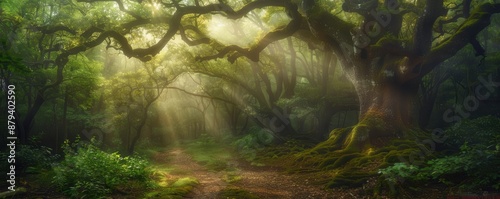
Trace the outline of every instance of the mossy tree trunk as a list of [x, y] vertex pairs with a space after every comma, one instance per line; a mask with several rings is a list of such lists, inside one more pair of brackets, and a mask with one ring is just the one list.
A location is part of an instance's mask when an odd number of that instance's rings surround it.
[[[423, 159], [422, 153], [429, 154], [425, 146], [411, 138], [421, 139], [424, 133], [416, 127], [417, 117], [413, 118], [414, 103], [417, 98], [418, 86], [424, 76], [445, 60], [453, 56], [466, 45], [471, 44], [479, 55], [484, 55], [484, 50], [475, 38], [479, 32], [489, 25], [491, 15], [500, 12], [500, 4], [481, 4], [469, 13], [469, 7], [463, 9], [465, 21], [446, 39], [440, 43], [435, 43], [433, 37], [435, 23], [439, 17], [445, 15], [447, 10], [443, 6], [443, 0], [427, 0], [421, 16], [415, 22], [412, 40], [400, 37], [403, 24], [403, 16], [410, 12], [405, 10], [405, 5], [395, 5], [399, 1], [387, 0], [380, 6], [378, 0], [354, 1], [344, 1], [342, 9], [347, 12], [354, 12], [365, 18], [359, 26], [344, 21], [312, 0], [303, 0], [304, 10], [311, 33], [328, 49], [332, 49], [342, 63], [343, 71], [355, 87], [360, 105], [359, 123], [350, 128], [334, 129], [330, 134], [330, 138], [311, 149], [298, 154], [296, 161], [298, 170], [337, 170], [332, 174], [321, 172], [329, 186], [356, 186], [366, 183], [367, 178], [376, 176], [378, 169], [385, 167], [392, 163], [418, 158]], [[448, 22], [443, 22], [437, 25], [441, 26]]]
[[414, 102], [417, 95], [418, 88], [416, 83], [406, 84], [400, 84], [397, 82], [384, 82], [372, 80], [370, 81], [354, 81], [360, 104], [359, 123], [353, 129], [345, 146], [350, 150], [361, 150], [367, 147], [382, 147], [392, 139], [397, 138], [403, 138], [407, 136], [405, 132], [414, 127], [415, 120], [412, 116], [414, 107]]
[[484, 51], [475, 38], [479, 32], [489, 25], [491, 14], [500, 12], [500, 4], [492, 4], [488, 3], [477, 6], [472, 12], [467, 6], [465, 16], [466, 20], [455, 32], [443, 42], [437, 44], [433, 42], [433, 25], [440, 16], [447, 15], [442, 0], [428, 1], [423, 9], [425, 14], [416, 20], [412, 41], [400, 37], [403, 24], [402, 18], [408, 13], [403, 5], [397, 5], [399, 1], [387, 0], [382, 4], [375, 0], [368, 0], [363, 4], [354, 4], [350, 1], [345, 1], [342, 9], [347, 12], [354, 12], [364, 17], [364, 21], [358, 26], [345, 21], [332, 14], [314, 1], [304, 0], [303, 4], [308, 6], [304, 10], [309, 27], [316, 38], [324, 44], [326, 49], [332, 49], [341, 62], [345, 74], [355, 87], [360, 105], [359, 123], [345, 137], [342, 146], [344, 150], [362, 150], [368, 147], [381, 147], [393, 138], [407, 138], [407, 131], [415, 126], [417, 119], [412, 117], [419, 84], [424, 76], [445, 60], [453, 56], [466, 45], [472, 44], [478, 54], [484, 54]]

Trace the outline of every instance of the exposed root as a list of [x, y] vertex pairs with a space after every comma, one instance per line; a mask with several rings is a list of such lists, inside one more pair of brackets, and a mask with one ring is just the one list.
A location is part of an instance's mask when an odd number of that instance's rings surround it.
[[[409, 130], [399, 131], [391, 129], [384, 133], [379, 132], [384, 130], [381, 125], [375, 125], [379, 121], [365, 121], [353, 127], [349, 128], [336, 129], [332, 131], [328, 140], [319, 144], [313, 148], [296, 154], [295, 164], [296, 172], [306, 171], [301, 168], [310, 169], [315, 168], [321, 171], [322, 179], [326, 187], [357, 187], [366, 183], [368, 179], [378, 176], [378, 170], [397, 162], [414, 161], [421, 157], [422, 151], [425, 147], [418, 144], [415, 138], [420, 137], [425, 133], [418, 130]], [[407, 139], [397, 138], [404, 135]]]

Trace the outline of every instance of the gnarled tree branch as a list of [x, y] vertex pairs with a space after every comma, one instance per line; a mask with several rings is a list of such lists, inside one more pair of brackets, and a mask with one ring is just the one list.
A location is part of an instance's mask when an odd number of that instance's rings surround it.
[[475, 40], [477, 35], [490, 24], [491, 15], [496, 13], [500, 13], [500, 3], [490, 4], [492, 3], [486, 3], [481, 5], [472, 12], [470, 16], [458, 29], [453, 35], [448, 38], [438, 45], [432, 48], [428, 55], [425, 56], [422, 66], [422, 71], [419, 77], [421, 77], [428, 73], [438, 65], [447, 59], [453, 56], [460, 50], [465, 46]]
[[426, 5], [423, 16], [418, 19], [416, 27], [416, 30], [414, 34], [414, 39], [413, 43], [414, 47], [413, 50], [416, 55], [423, 55], [427, 53], [431, 48], [433, 39], [432, 35], [433, 31], [433, 26], [438, 17], [446, 14], [446, 10], [443, 7], [443, 0], [427, 0]]
[[[275, 1], [269, 6], [281, 6], [286, 8], [288, 14], [292, 18], [288, 25], [270, 32], [261, 39], [260, 39], [258, 43], [254, 45], [249, 48], [243, 48], [239, 46], [233, 45], [227, 46], [222, 49], [218, 53], [214, 55], [201, 57], [197, 57], [197, 61], [203, 61], [212, 59], [221, 58], [229, 54], [228, 59], [229, 62], [234, 63], [239, 57], [244, 56], [255, 62], [259, 61], [259, 56], [260, 52], [266, 48], [271, 43], [291, 36], [301, 28], [302, 17], [298, 11], [296, 5], [294, 4], [283, 1]], [[251, 12], [250, 5], [252, 5], [256, 8], [265, 7], [264, 1], [256, 1], [248, 4], [237, 12], [228, 11], [232, 14], [227, 17], [234, 20], [234, 17], [242, 17], [243, 15], [240, 11]]]

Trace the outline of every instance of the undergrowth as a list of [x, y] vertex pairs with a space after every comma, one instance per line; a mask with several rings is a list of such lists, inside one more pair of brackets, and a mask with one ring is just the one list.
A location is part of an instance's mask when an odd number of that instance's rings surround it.
[[416, 184], [426, 182], [433, 182], [442, 184], [451, 187], [456, 187], [461, 192], [472, 192], [481, 193], [484, 191], [491, 191], [496, 192], [500, 191], [500, 171], [497, 169], [500, 164], [500, 119], [488, 116], [472, 120], [464, 120], [449, 128], [445, 133], [448, 137], [445, 143], [446, 147], [445, 151], [441, 152], [439, 156], [420, 165], [414, 165], [402, 163], [397, 163], [379, 171], [386, 180], [394, 184], [405, 186], [411, 183]]
[[[123, 192], [128, 189], [143, 189], [153, 185], [149, 179], [150, 171], [148, 168], [149, 164], [146, 160], [137, 157], [123, 157], [116, 153], [108, 153], [103, 151], [91, 144], [78, 144], [78, 141], [74, 143], [70, 143], [66, 141], [63, 146], [64, 154], [64, 160], [53, 167], [55, 175], [53, 181], [59, 188], [63, 192], [69, 196], [75, 198], [102, 198], [114, 192]], [[137, 185], [137, 187], [130, 187], [130, 185]]]

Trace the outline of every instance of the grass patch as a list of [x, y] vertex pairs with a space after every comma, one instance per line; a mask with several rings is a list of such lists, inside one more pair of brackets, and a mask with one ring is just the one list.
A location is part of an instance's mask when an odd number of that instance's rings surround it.
[[232, 149], [225, 147], [227, 145], [216, 142], [213, 138], [209, 137], [204, 137], [194, 141], [188, 143], [186, 147], [186, 151], [193, 159], [195, 161], [205, 166], [210, 170], [217, 171], [221, 171], [226, 169], [229, 167], [228, 162], [230, 162], [232, 158]]

